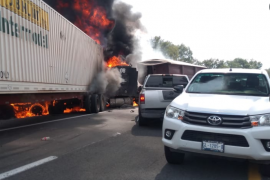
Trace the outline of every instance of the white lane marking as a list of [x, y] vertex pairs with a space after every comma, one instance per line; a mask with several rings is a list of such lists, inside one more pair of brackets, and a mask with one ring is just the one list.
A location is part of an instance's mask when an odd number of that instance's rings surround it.
[[[12, 130], [18, 129], [22, 128], [35, 126], [45, 124], [56, 122], [63, 121], [76, 118], [88, 116], [94, 115], [96, 114], [89, 114], [85, 115], [77, 116], [66, 118], [56, 120], [50, 121], [39, 123], [33, 124], [22, 126], [11, 128], [9, 128], [1, 130], [0, 131], [1, 132]], [[104, 112], [99, 112], [102, 113]]]
[[49, 156], [51, 157], [48, 157], [44, 159], [37, 161], [27, 165], [20, 167], [10, 171], [0, 174], [0, 180], [2, 180], [9, 177], [17, 174], [30, 169], [38, 166], [49, 162], [54, 160], [58, 158], [59, 157], [53, 156]]

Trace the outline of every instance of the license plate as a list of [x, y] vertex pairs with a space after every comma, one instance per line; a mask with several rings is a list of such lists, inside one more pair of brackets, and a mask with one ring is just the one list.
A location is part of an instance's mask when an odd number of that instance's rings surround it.
[[220, 142], [212, 141], [203, 141], [202, 144], [202, 150], [207, 151], [211, 151], [223, 153], [224, 151], [224, 143]]

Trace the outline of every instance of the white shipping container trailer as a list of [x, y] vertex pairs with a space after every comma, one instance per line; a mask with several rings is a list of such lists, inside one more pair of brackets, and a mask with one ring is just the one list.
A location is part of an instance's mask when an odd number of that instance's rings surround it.
[[87, 35], [49, 6], [41, 0], [0, 0], [0, 118], [5, 119], [15, 116], [20, 111], [28, 111], [36, 115], [43, 114], [48, 110], [50, 114], [61, 113], [67, 108], [71, 108], [76, 105], [85, 108], [87, 112], [97, 112], [104, 109], [104, 98], [96, 92], [93, 94], [89, 94], [88, 90], [96, 74], [103, 70], [103, 48]]

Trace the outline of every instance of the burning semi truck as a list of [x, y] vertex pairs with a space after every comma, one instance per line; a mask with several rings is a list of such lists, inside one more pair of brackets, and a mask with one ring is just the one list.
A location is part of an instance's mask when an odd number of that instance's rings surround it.
[[[84, 111], [88, 113], [97, 113], [104, 110], [106, 105], [106, 98], [102, 93], [95, 91], [89, 91], [97, 74], [104, 71], [104, 58], [103, 47], [45, 3], [40, 0], [20, 0], [12, 3], [16, 1], [0, 1], [0, 106], [0, 120], [7, 119], [14, 117], [21, 118], [39, 115], [58, 114], [74, 111]], [[123, 102], [132, 104], [132, 98], [123, 98], [130, 93], [129, 78], [125, 75], [137, 79], [136, 73], [133, 68], [126, 66], [119, 66], [118, 68], [125, 80], [117, 93], [116, 98], [111, 98], [110, 103], [114, 106]]]

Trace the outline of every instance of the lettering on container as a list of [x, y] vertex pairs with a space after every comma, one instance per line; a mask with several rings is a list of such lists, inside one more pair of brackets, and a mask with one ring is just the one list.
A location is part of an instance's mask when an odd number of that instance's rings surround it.
[[[0, 6], [1, 6], [11, 11], [37, 25], [41, 27], [41, 28], [45, 30], [44, 32], [49, 31], [49, 20], [48, 13], [29, 0], [0, 0]], [[42, 32], [43, 31], [35, 32], [31, 30], [31, 29], [17, 23], [14, 19], [18, 19], [12, 14], [9, 18], [2, 16], [1, 8], [0, 11], [0, 31], [14, 37], [23, 39], [41, 47], [48, 48], [48, 36], [47, 34]]]
[[49, 17], [48, 12], [47, 12], [37, 5], [31, 1], [29, 0], [0, 0], [0, 6], [1, 6], [9, 10], [35, 24], [48, 31], [49, 31]]

